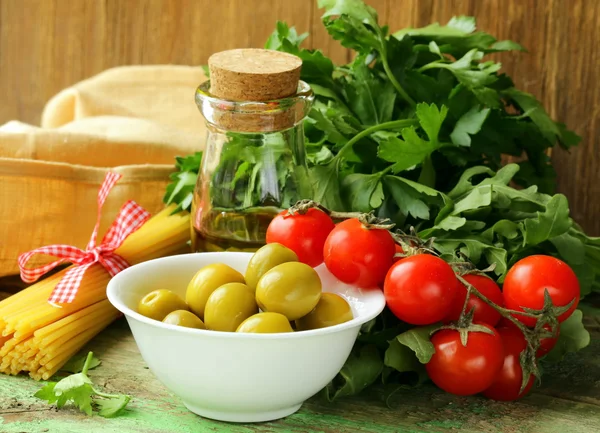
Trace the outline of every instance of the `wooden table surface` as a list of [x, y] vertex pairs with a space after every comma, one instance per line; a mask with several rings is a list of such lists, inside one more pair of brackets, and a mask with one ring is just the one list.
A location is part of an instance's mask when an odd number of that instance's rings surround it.
[[117, 418], [105, 419], [98, 416], [88, 417], [69, 408], [58, 410], [31, 396], [42, 385], [26, 377], [0, 376], [0, 433], [130, 433], [261, 432], [319, 432], [336, 433], [359, 432], [437, 433], [446, 432], [475, 433], [594, 433], [600, 432], [600, 319], [586, 318], [586, 324], [592, 333], [592, 345], [576, 355], [572, 353], [561, 363], [547, 369], [542, 386], [521, 401], [510, 403], [493, 402], [477, 396], [461, 398], [446, 394], [431, 386], [396, 394], [389, 407], [381, 400], [384, 390], [375, 389], [360, 396], [330, 403], [316, 397], [305, 403], [299, 412], [282, 420], [259, 424], [231, 424], [203, 419], [186, 410], [182, 403], [159, 383], [145, 366], [125, 321], [121, 319], [94, 339], [86, 350], [93, 350], [102, 361], [101, 365], [88, 373], [94, 382], [110, 392], [126, 393], [134, 396], [126, 412]]

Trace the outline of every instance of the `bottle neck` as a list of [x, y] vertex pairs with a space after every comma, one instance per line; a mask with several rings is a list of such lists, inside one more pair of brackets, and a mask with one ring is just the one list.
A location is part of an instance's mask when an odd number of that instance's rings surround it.
[[210, 94], [210, 81], [206, 81], [199, 86], [196, 92], [196, 104], [209, 125], [223, 131], [245, 133], [260, 133], [281, 132], [298, 126], [307, 115], [314, 100], [314, 94], [306, 83], [300, 82], [297, 94], [291, 97], [278, 100], [262, 102], [246, 101], [232, 101], [217, 98]]

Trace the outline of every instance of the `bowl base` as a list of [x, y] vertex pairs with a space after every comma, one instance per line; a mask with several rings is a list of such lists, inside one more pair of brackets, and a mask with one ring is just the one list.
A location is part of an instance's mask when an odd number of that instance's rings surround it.
[[218, 411], [202, 408], [189, 403], [183, 402], [187, 409], [196, 414], [209, 419], [228, 422], [239, 423], [252, 423], [272, 421], [286, 417], [296, 412], [301, 408], [302, 404], [297, 405], [272, 411], [262, 412], [230, 412]]

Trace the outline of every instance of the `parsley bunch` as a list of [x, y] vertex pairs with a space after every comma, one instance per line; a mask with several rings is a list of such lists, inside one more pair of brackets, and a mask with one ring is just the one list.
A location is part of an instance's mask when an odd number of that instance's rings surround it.
[[[502, 155], [527, 156], [514, 180], [520, 186], [537, 185], [542, 192], [552, 193], [555, 186], [555, 173], [545, 150], [558, 144], [566, 148], [578, 143], [581, 138], [550, 118], [538, 101], [531, 95], [516, 89], [510, 77], [500, 73], [501, 64], [485, 58], [490, 53], [525, 49], [513, 41], [498, 41], [486, 32], [476, 32], [474, 17], [454, 17], [444, 26], [436, 24], [416, 29], [403, 29], [390, 35], [387, 26], [380, 27], [376, 11], [359, 0], [319, 0], [320, 6], [325, 7], [323, 22], [330, 35], [344, 46], [354, 51], [354, 62], [337, 66], [318, 50], [308, 50], [298, 47], [306, 35], [297, 35], [295, 30], [280, 22], [265, 47], [295, 54], [303, 60], [302, 79], [309, 83], [317, 95], [317, 101], [305, 128], [310, 152], [317, 167], [315, 171], [316, 200], [337, 211], [346, 208], [379, 208], [394, 188], [389, 186], [386, 175], [402, 177], [447, 192], [467, 167], [484, 165], [496, 170], [502, 166]], [[409, 209], [401, 203], [387, 212], [409, 214]], [[346, 200], [340, 199], [339, 191], [346, 192]], [[356, 194], [366, 189], [369, 193]]]

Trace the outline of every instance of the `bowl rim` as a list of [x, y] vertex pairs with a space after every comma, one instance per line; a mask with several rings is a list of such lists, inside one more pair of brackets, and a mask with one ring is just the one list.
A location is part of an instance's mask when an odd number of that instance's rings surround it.
[[347, 322], [329, 327], [297, 332], [273, 333], [242, 333], [190, 328], [169, 324], [149, 318], [126, 306], [116, 293], [119, 279], [124, 275], [132, 272], [136, 272], [145, 267], [150, 267], [157, 262], [177, 261], [183, 256], [214, 255], [221, 254], [251, 256], [252, 252], [200, 252], [196, 253], [189, 253], [152, 259], [128, 267], [111, 278], [107, 286], [107, 297], [110, 303], [125, 316], [155, 327], [191, 335], [201, 335], [209, 338], [252, 339], [266, 340], [289, 339], [320, 336], [343, 331], [352, 328], [359, 327], [378, 316], [384, 309], [386, 304], [383, 292], [378, 288], [366, 289], [356, 288], [357, 293], [365, 292], [366, 293], [379, 292], [381, 305], [371, 313], [361, 317], [356, 317]]

